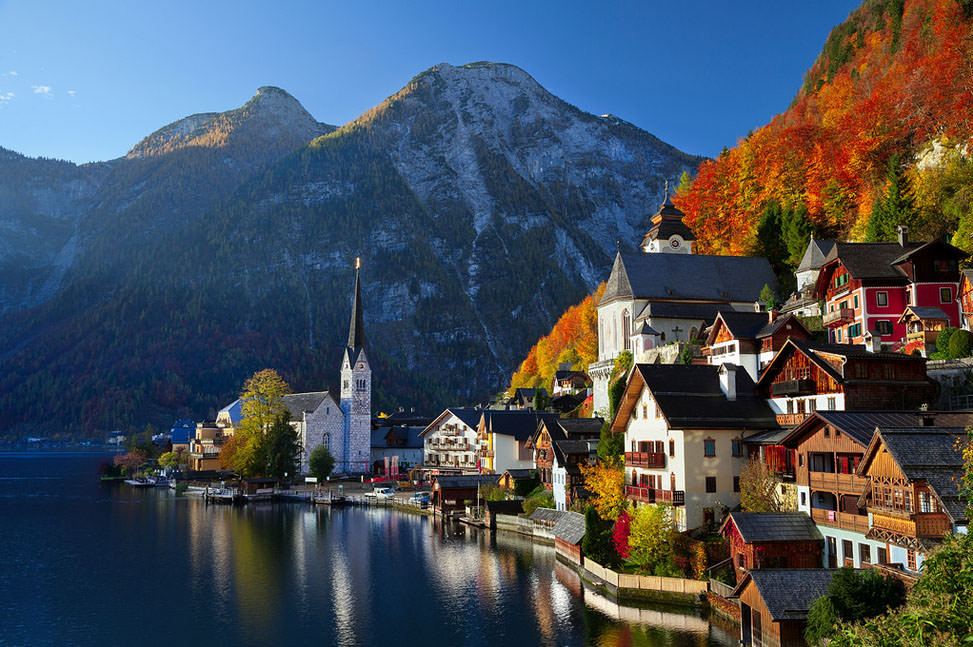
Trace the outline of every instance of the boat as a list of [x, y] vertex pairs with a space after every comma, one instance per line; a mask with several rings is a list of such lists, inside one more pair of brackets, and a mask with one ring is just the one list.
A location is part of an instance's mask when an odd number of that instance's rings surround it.
[[315, 496], [312, 501], [316, 504], [320, 504], [334, 506], [342, 506], [346, 505], [347, 501], [346, 497], [342, 494], [335, 495], [330, 491], [327, 496], [323, 495]]
[[298, 502], [309, 502], [312, 498], [312, 493], [305, 491], [281, 491], [276, 493], [277, 499], [281, 501]]
[[148, 481], [147, 479], [142, 477], [137, 477], [139, 478], [125, 479], [124, 483], [133, 487], [152, 487], [154, 484]]
[[235, 502], [240, 493], [236, 490], [228, 488], [215, 488], [211, 489], [208, 489], [204, 495], [204, 497], [207, 502], [231, 504]]

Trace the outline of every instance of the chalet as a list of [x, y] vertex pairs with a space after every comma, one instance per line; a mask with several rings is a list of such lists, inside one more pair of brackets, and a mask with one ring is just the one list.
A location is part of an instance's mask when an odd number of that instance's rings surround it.
[[917, 353], [924, 357], [936, 351], [936, 341], [940, 332], [950, 325], [950, 318], [940, 307], [930, 307], [908, 306], [897, 322], [904, 325], [906, 333], [904, 352], [909, 353]]
[[551, 444], [553, 456], [551, 475], [553, 495], [556, 509], [565, 510], [581, 497], [583, 486], [583, 476], [579, 466], [593, 463], [597, 455], [598, 440], [574, 439], [554, 439]]
[[743, 439], [746, 434], [778, 428], [774, 413], [764, 400], [756, 395], [753, 382], [744, 370], [731, 364], [717, 366], [636, 364], [629, 377], [611, 428], [614, 433], [625, 433], [625, 490], [627, 498], [636, 504], [670, 503], [674, 506], [675, 523], [680, 531], [698, 527], [709, 521], [716, 521], [724, 506], [731, 508], [739, 503], [739, 472], [745, 461]]
[[819, 598], [827, 593], [836, 570], [819, 568], [815, 569], [760, 569], [748, 571], [735, 588], [733, 596], [739, 598], [741, 615], [740, 632], [740, 646], [747, 647], [779, 646], [784, 647], [807, 647], [803, 635], [810, 607]]
[[[554, 483], [553, 474], [556, 458], [552, 443], [556, 440], [598, 440], [604, 421], [600, 418], [587, 418], [567, 419], [543, 417], [536, 431], [527, 443], [527, 447], [532, 453], [534, 464], [541, 482], [550, 490], [554, 490]], [[565, 463], [563, 457], [559, 466], [563, 467]]]
[[667, 193], [662, 207], [651, 219], [651, 227], [641, 245], [642, 252], [618, 252], [598, 307], [598, 362], [589, 365], [589, 374], [593, 382], [594, 411], [608, 411], [608, 383], [614, 360], [622, 351], [631, 351], [639, 362], [644, 352], [654, 347], [676, 341], [686, 342], [698, 337], [705, 326], [711, 324], [720, 310], [752, 310], [765, 284], [776, 287], [776, 279], [767, 259], [751, 257], [699, 255], [692, 253], [692, 233], [682, 221], [684, 214], [671, 203]]
[[583, 371], [571, 370], [571, 364], [560, 364], [552, 379], [551, 392], [552, 398], [567, 394], [573, 394], [587, 390], [591, 383], [590, 377]]
[[919, 427], [908, 429], [878, 427], [856, 472], [867, 481], [861, 500], [867, 508], [871, 521], [868, 538], [885, 544], [888, 563], [897, 564], [913, 574], [921, 569], [925, 555], [950, 531], [965, 532], [967, 524], [965, 504], [960, 495], [958, 482], [963, 472], [962, 442], [968, 437], [964, 427]]
[[539, 479], [536, 470], [523, 468], [507, 469], [497, 480], [498, 486], [512, 494], [519, 496], [525, 496], [539, 485]]
[[477, 426], [477, 446], [479, 451], [481, 471], [500, 474], [509, 469], [531, 469], [535, 467], [533, 451], [529, 444], [542, 422], [546, 421], [553, 426], [558, 418], [556, 414], [522, 410], [492, 410], [488, 409], [483, 411]]
[[813, 522], [806, 514], [798, 512], [757, 513], [749, 512], [731, 512], [720, 528], [720, 534], [727, 538], [730, 545], [729, 550], [739, 583], [747, 572], [753, 569], [774, 568], [795, 568], [802, 569], [823, 567], [823, 537]]
[[960, 325], [967, 330], [973, 330], [973, 269], [962, 270], [958, 291], [957, 299], [959, 307], [961, 321]]
[[801, 316], [821, 316], [821, 300], [815, 295], [817, 279], [821, 269], [835, 244], [834, 240], [819, 240], [812, 237], [796, 270], [797, 291], [790, 296], [781, 308], [781, 314], [793, 314]]
[[940, 308], [949, 317], [950, 325], [959, 325], [959, 308], [956, 300], [960, 279], [958, 263], [969, 254], [941, 240], [924, 243], [907, 241], [907, 228], [900, 227], [898, 243], [836, 243], [820, 272], [816, 286], [816, 296], [826, 302], [823, 323], [829, 330], [829, 340], [836, 343], [860, 344], [869, 330], [878, 336], [883, 344], [897, 346], [905, 344], [906, 328], [900, 319], [907, 306]]
[[423, 440], [424, 457], [423, 462], [424, 471], [430, 475], [453, 473], [478, 473], [480, 464], [479, 447], [477, 440], [477, 431], [482, 414], [481, 408], [447, 408], [428, 425], [419, 435]]
[[373, 429], [371, 433], [371, 452], [372, 472], [376, 474], [397, 474], [403, 472], [407, 472], [413, 467], [423, 464], [424, 443], [420, 435], [426, 426], [420, 426], [387, 424]]
[[777, 312], [753, 312], [720, 311], [709, 330], [703, 354], [713, 366], [729, 362], [743, 367], [755, 382], [759, 379], [760, 372], [783, 346], [785, 341], [791, 337], [802, 340], [809, 340], [812, 335], [796, 316], [788, 314], [779, 316]]
[[467, 505], [477, 505], [480, 495], [480, 488], [487, 485], [492, 485], [496, 483], [496, 475], [474, 474], [464, 474], [460, 475], [437, 475], [433, 477], [432, 500], [435, 511], [442, 514], [448, 514], [458, 511], [463, 511]]
[[891, 411], [817, 411], [790, 432], [781, 442], [796, 458], [797, 509], [811, 517], [825, 538], [825, 558], [829, 567], [882, 565], [888, 562], [888, 547], [883, 542], [868, 538], [870, 527], [869, 518], [861, 499], [867, 488], [867, 480], [858, 472], [867, 448], [872, 441], [876, 427], [899, 428], [962, 426], [973, 423], [972, 412]]
[[516, 408], [514, 409], [531, 411], [545, 408], [542, 406], [537, 406], [539, 404], [543, 405], [548, 399], [548, 395], [546, 389], [542, 388], [516, 388], [514, 394], [505, 402], [506, 406]]
[[933, 401], [937, 386], [926, 376], [926, 367], [924, 358], [889, 352], [872, 352], [863, 347], [849, 344], [827, 344], [789, 339], [763, 372], [757, 384], [757, 391], [767, 399], [782, 426], [793, 426], [802, 422], [807, 415], [819, 410], [914, 409]]

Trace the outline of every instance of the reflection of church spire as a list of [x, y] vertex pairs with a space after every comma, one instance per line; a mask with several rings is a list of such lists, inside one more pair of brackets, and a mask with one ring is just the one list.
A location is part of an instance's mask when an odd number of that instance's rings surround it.
[[356, 259], [356, 275], [354, 293], [354, 298], [351, 317], [347, 348], [352, 351], [355, 356], [360, 350], [364, 348], [365, 343], [363, 314], [360, 284], [360, 257]]

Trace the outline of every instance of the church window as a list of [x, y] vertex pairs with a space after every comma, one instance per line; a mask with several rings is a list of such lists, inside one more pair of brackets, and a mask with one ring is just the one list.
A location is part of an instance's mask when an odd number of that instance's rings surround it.
[[622, 312], [622, 316], [623, 346], [625, 350], [630, 350], [631, 344], [631, 326], [630, 315], [627, 309]]

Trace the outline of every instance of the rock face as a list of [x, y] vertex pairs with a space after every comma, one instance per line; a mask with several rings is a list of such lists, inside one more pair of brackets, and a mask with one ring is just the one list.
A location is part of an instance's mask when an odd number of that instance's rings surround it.
[[[60, 405], [58, 422], [93, 429], [115, 428], [179, 410], [198, 418], [231, 395], [254, 369], [275, 365], [299, 391], [325, 388], [337, 365], [348, 314], [353, 258], [361, 255], [366, 323], [375, 379], [376, 410], [399, 405], [434, 408], [495, 393], [525, 351], [562, 311], [605, 279], [617, 244], [634, 249], [648, 225], [647, 215], [661, 203], [664, 179], [673, 180], [700, 162], [616, 117], [586, 114], [550, 94], [525, 72], [511, 65], [481, 63], [458, 67], [440, 64], [416, 77], [398, 93], [339, 130], [314, 121], [286, 91], [263, 87], [244, 107], [227, 113], [195, 115], [164, 127], [135, 146], [125, 158], [90, 168], [67, 166], [88, 189], [72, 219], [74, 250], [56, 289], [42, 299], [9, 299], [0, 326], [0, 348], [18, 349], [0, 356], [0, 375], [7, 364], [19, 366], [19, 378], [0, 380], [0, 410], [10, 405], [23, 423], [34, 422], [44, 409], [44, 395], [28, 397], [29, 381], [63, 385], [69, 375], [78, 403]], [[110, 378], [82, 370], [94, 353]], [[85, 345], [71, 345], [69, 337], [86, 330]]]

